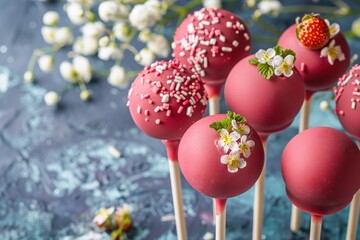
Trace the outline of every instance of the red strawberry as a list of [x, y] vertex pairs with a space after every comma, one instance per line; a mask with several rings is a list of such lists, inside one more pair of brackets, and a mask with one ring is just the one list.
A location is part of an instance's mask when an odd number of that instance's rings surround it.
[[297, 18], [297, 25], [296, 34], [298, 39], [302, 45], [308, 48], [314, 49], [318, 49], [324, 47], [328, 42], [330, 37], [330, 33], [329, 28], [326, 22], [316, 14], [307, 14], [301, 19], [300, 23]]

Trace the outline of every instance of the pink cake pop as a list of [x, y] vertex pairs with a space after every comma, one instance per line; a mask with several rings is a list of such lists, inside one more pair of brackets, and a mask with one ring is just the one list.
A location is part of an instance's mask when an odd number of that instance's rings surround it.
[[188, 69], [176, 60], [167, 61], [158, 61], [147, 67], [139, 74], [132, 84], [128, 96], [128, 104], [132, 118], [137, 126], [144, 132], [154, 138], [162, 139], [168, 152], [171, 184], [175, 215], [177, 234], [178, 239], [187, 240], [185, 220], [183, 210], [180, 173], [177, 161], [177, 152], [180, 139], [190, 125], [202, 117], [207, 104], [207, 99], [204, 87], [202, 81]]
[[250, 54], [251, 44], [250, 35], [243, 21], [234, 14], [225, 10], [219, 9], [206, 9], [204, 8], [200, 10], [188, 15], [186, 19], [182, 22], [175, 32], [173, 45], [174, 49], [174, 57], [184, 64], [193, 66], [205, 83], [210, 97], [214, 95], [220, 96], [221, 88], [228, 74], [233, 66], [240, 60]]
[[[335, 99], [336, 103], [336, 107], [335, 111], [342, 125], [347, 132], [356, 138], [360, 141], [360, 74], [360, 65], [355, 65], [349, 72], [341, 77], [336, 88], [334, 88], [334, 92], [336, 95]], [[349, 217], [347, 228], [347, 232], [346, 239], [355, 239], [357, 230], [359, 213], [360, 196], [360, 192], [358, 191], [353, 198], [350, 206]]]
[[[218, 114], [206, 117], [198, 121], [187, 130], [180, 143], [179, 150], [179, 161], [180, 167], [185, 178], [194, 189], [208, 196], [216, 199], [217, 204], [216, 208], [217, 218], [223, 216], [226, 199], [236, 196], [245, 192], [253, 185], [258, 178], [262, 170], [264, 162], [264, 153], [260, 138], [251, 126], [239, 115], [229, 112], [227, 116], [224, 114]], [[225, 239], [225, 233], [218, 234], [219, 228], [217, 223], [217, 235], [221, 239]]]

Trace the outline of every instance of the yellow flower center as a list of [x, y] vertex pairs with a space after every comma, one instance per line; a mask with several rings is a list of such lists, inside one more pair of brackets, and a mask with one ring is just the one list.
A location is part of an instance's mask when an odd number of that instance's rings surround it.
[[231, 169], [233, 169], [238, 168], [240, 164], [240, 160], [236, 157], [229, 157], [228, 163]]
[[245, 124], [242, 124], [238, 126], [238, 132], [241, 134], [245, 134], [246, 132], [245, 128]]
[[283, 62], [279, 67], [279, 69], [283, 72], [289, 72], [291, 70], [291, 66], [289, 65], [285, 62]]
[[265, 51], [262, 55], [262, 56], [264, 59], [264, 60], [268, 62], [270, 59], [270, 57]]
[[339, 54], [339, 52], [333, 47], [331, 49], [330, 47], [328, 51], [328, 55], [331, 59], [335, 59]]
[[245, 152], [249, 151], [249, 147], [245, 144], [240, 144], [239, 147], [242, 152]]
[[224, 142], [226, 145], [230, 145], [232, 141], [229, 135], [226, 135], [222, 136], [222, 138]]

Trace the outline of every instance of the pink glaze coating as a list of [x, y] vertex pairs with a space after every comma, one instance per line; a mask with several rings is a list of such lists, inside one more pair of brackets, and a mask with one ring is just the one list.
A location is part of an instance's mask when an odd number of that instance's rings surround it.
[[[325, 90], [329, 89], [346, 70], [350, 64], [350, 49], [348, 44], [342, 33], [338, 33], [333, 39], [335, 40], [335, 46], [339, 45], [345, 56], [345, 60], [339, 61], [337, 58], [332, 66], [326, 57], [320, 57], [321, 49], [316, 49], [316, 50], [307, 48], [301, 45], [296, 36], [296, 24], [294, 24], [284, 31], [277, 43], [285, 48], [291, 48], [296, 54], [297, 61], [296, 59], [295, 65], [304, 79], [306, 90], [313, 92]], [[331, 39], [327, 45], [329, 45], [332, 40]]]
[[225, 10], [219, 9], [203, 9], [188, 15], [175, 32], [173, 45], [174, 51], [174, 57], [184, 64], [193, 66], [207, 85], [221, 85], [225, 80], [232, 67], [241, 59], [250, 54], [251, 44], [250, 34], [243, 21], [234, 14]]
[[138, 75], [132, 84], [128, 96], [128, 105], [132, 117], [136, 125], [145, 133], [155, 138], [166, 140], [178, 140], [190, 126], [204, 114], [207, 103], [207, 97], [202, 82], [197, 75], [193, 73], [182, 65], [176, 60], [167, 61], [159, 61], [145, 68]]
[[347, 132], [353, 136], [360, 140], [360, 65], [357, 64], [346, 74], [341, 77], [338, 82], [337, 87], [334, 88], [334, 92], [336, 95], [335, 99], [336, 103], [336, 107], [335, 111], [342, 125]]
[[336, 129], [325, 127], [316, 127], [304, 131], [297, 135], [288, 143], [283, 152], [281, 163], [282, 174], [286, 185], [286, 191], [289, 198], [294, 205], [311, 214], [319, 215], [323, 215], [335, 213], [348, 205], [360, 186], [360, 152], [356, 145], [348, 136]]
[[215, 121], [219, 121], [227, 116], [223, 114], [215, 114], [217, 115], [208, 116], [200, 120], [191, 126], [186, 132], [180, 142], [178, 157], [181, 170], [185, 178], [194, 189], [210, 197], [218, 199], [225, 199], [236, 196], [245, 192], [256, 182], [262, 170], [264, 163], [264, 153], [261, 141], [257, 133], [250, 126], [250, 132], [247, 139], [255, 141], [255, 145], [251, 149], [251, 155], [247, 158], [245, 158], [247, 165], [243, 168], [234, 173], [229, 172], [226, 165], [221, 163], [220, 159], [224, 152], [218, 147], [216, 143], [220, 136], [214, 129], [210, 128], [210, 124]]
[[246, 118], [249, 123], [253, 126], [258, 133], [270, 134], [284, 129], [290, 125], [301, 107], [304, 99], [305, 91], [304, 84], [298, 71], [294, 67], [294, 73], [290, 78], [273, 76], [268, 81], [260, 75], [255, 65], [252, 65], [247, 61], [255, 55], [252, 55], [244, 59], [234, 66], [227, 79], [225, 86], [225, 100], [230, 110], [238, 113]]

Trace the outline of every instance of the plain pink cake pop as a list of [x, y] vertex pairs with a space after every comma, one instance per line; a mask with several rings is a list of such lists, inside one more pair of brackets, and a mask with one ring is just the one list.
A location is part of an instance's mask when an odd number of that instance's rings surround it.
[[292, 76], [288, 77], [280, 76], [273, 76], [268, 80], [261, 76], [256, 66], [249, 63], [249, 59], [255, 57], [252, 55], [241, 60], [231, 71], [226, 81], [225, 88], [225, 100], [230, 110], [236, 112], [245, 117], [251, 125], [255, 128], [257, 132], [266, 134], [276, 132], [284, 129], [290, 125], [301, 107], [304, 99], [305, 91], [304, 83], [298, 71], [294, 69]]
[[[221, 148], [219, 141], [221, 138], [220, 133], [209, 127], [214, 121], [219, 121], [227, 117], [225, 114], [217, 114], [206, 117], [193, 124], [186, 132], [180, 142], [179, 151], [179, 164], [185, 178], [190, 184], [194, 188], [198, 191], [210, 197], [218, 199], [226, 199], [240, 194], [248, 190], [257, 180], [262, 170], [264, 162], [264, 153], [262, 144], [260, 138], [253, 128], [246, 123], [239, 123], [242, 132], [243, 140], [241, 138], [236, 141], [238, 145], [242, 141], [253, 147], [249, 147], [250, 155], [246, 154], [247, 159], [243, 153], [239, 154], [241, 167], [237, 168], [236, 172], [229, 172], [228, 165], [221, 162], [222, 156], [231, 155], [232, 150]], [[233, 128], [228, 131], [232, 135]], [[244, 167], [244, 160], [246, 163]]]
[[334, 92], [336, 95], [335, 99], [336, 103], [336, 107], [335, 111], [342, 125], [347, 132], [356, 138], [360, 140], [360, 65], [357, 64], [346, 74], [339, 78], [338, 84], [336, 88], [334, 88]]
[[285, 182], [287, 194], [292, 203], [301, 209], [311, 214], [318, 215], [324, 215], [334, 213], [347, 206], [350, 202], [360, 186], [360, 152], [357, 146], [348, 136], [336, 129], [325, 127], [316, 127], [304, 131], [294, 137], [286, 146], [283, 152], [281, 163], [282, 174]]
[[341, 50], [344, 55], [344, 60], [336, 59], [334, 61], [331, 65], [327, 57], [320, 57], [322, 49], [313, 49], [307, 48], [301, 45], [296, 36], [296, 23], [285, 30], [285, 31], [280, 37], [278, 44], [286, 48], [292, 49], [296, 54], [297, 60], [295, 63], [296, 68], [297, 68], [302, 76], [305, 83], [306, 90], [313, 92], [325, 90], [329, 89], [346, 70], [350, 64], [350, 48], [345, 38], [342, 33], [336, 34], [334, 38], [330, 40], [325, 47], [327, 47], [334, 42], [334, 47], [340, 46]]
[[128, 96], [128, 105], [132, 117], [137, 126], [144, 132], [152, 137], [165, 140], [179, 140], [189, 126], [201, 118], [205, 111], [207, 103], [207, 97], [201, 80], [188, 69], [176, 60], [167, 61], [158, 61], [147, 67], [139, 74], [132, 84]]
[[186, 19], [182, 22], [175, 32], [173, 45], [174, 51], [174, 57], [184, 64], [193, 66], [200, 75], [206, 84], [222, 84], [225, 80], [227, 75], [233, 66], [241, 59], [250, 54], [251, 45], [251, 41], [249, 32], [243, 21], [234, 14], [225, 10], [219, 9], [202, 9], [188, 15]]

